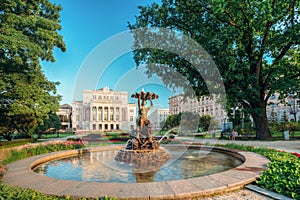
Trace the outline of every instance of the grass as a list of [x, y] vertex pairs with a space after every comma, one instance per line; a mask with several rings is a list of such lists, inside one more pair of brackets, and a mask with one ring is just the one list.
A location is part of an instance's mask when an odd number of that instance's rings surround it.
[[[61, 138], [74, 135], [75, 134], [71, 132], [67, 132], [65, 133], [61, 133], [57, 134], [59, 133], [54, 133], [44, 134], [42, 135], [42, 139], [50, 139], [57, 138]], [[36, 138], [39, 136], [36, 134], [34, 134], [33, 137]]]
[[[272, 136], [277, 138], [278, 137], [284, 138], [283, 137], [283, 132], [277, 131], [275, 132], [274, 133], [273, 131]], [[300, 137], [300, 131], [295, 131], [294, 133], [290, 133], [290, 138], [293, 134], [294, 137]]]
[[1, 141], [0, 144], [1, 149], [8, 148], [16, 147], [19, 146], [27, 144], [32, 143], [32, 139], [17, 139], [19, 140], [5, 141]]

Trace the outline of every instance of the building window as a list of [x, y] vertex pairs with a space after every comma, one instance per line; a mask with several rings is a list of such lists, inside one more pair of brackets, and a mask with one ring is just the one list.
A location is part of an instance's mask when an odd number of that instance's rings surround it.
[[100, 107], [98, 109], [98, 119], [101, 121], [103, 121], [102, 114], [103, 116], [103, 109], [104, 108]]
[[89, 107], [85, 109], [85, 113], [84, 118], [85, 121], [89, 121], [90, 119], [90, 108]]
[[127, 120], [128, 116], [127, 117], [127, 112], [126, 108], [122, 108], [122, 120], [125, 121]]
[[93, 119], [91, 120], [96, 121], [96, 107], [93, 107], [92, 111]]

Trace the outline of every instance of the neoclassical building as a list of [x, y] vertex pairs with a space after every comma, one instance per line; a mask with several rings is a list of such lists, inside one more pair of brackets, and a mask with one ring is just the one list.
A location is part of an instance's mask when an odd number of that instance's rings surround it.
[[160, 130], [162, 128], [161, 123], [165, 121], [169, 115], [169, 109], [167, 108], [159, 108], [157, 109], [150, 114], [149, 113], [149, 117], [148, 117], [152, 124], [153, 131], [154, 130]]
[[184, 96], [182, 94], [170, 97], [169, 98], [169, 113], [170, 115], [174, 114], [178, 114], [181, 112], [190, 112], [197, 113], [200, 115], [209, 115], [213, 117], [218, 123], [219, 127], [221, 127], [224, 122], [227, 115], [225, 110], [223, 108], [218, 102], [217, 104], [217, 96], [215, 95], [207, 96], [203, 96], [198, 99], [194, 98], [188, 98], [184, 101]]
[[278, 123], [284, 120], [284, 115], [286, 115], [287, 120], [291, 121], [291, 120], [295, 121], [294, 117], [296, 117], [296, 121], [300, 121], [300, 99], [292, 95], [286, 95], [288, 96], [284, 99], [280, 99], [279, 97], [279, 93], [274, 93], [276, 94], [271, 95], [268, 101], [267, 108], [266, 108], [268, 120], [271, 121], [276, 120]]
[[133, 103], [128, 103], [128, 92], [122, 91], [113, 91], [107, 87], [97, 90], [83, 90], [83, 101], [73, 101], [72, 120], [72, 128], [78, 130], [104, 131], [111, 130], [130, 130], [136, 127], [136, 105]]
[[62, 129], [68, 131], [73, 131], [71, 130], [72, 122], [71, 118], [72, 114], [72, 106], [67, 104], [62, 104], [64, 105], [61, 105], [56, 113], [56, 114], [60, 119], [62, 125]]

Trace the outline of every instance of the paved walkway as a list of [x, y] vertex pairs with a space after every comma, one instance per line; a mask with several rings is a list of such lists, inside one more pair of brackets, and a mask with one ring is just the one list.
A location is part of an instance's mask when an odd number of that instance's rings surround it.
[[[189, 141], [200, 142], [206, 144], [204, 143], [215, 144], [225, 144], [232, 143], [242, 145], [246, 145], [256, 147], [263, 147], [272, 148], [289, 152], [293, 152], [300, 153], [300, 140], [287, 140], [269, 141], [251, 140], [247, 141], [239, 140], [231, 140], [211, 139], [206, 139], [187, 137], [176, 137], [176, 139], [179, 139]], [[66, 137], [62, 138], [58, 138], [46, 139], [44, 140], [50, 142], [56, 140], [66, 140], [69, 138], [77, 138], [82, 136], [84, 135], [73, 135], [71, 136]]]
[[[214, 144], [225, 144], [232, 143], [236, 144], [252, 146], [257, 147], [262, 147], [273, 148], [289, 152], [295, 152], [300, 153], [300, 140], [290, 140], [288, 141], [284, 140], [278, 141], [243, 141], [237, 140], [233, 141], [229, 140], [205, 139], [192, 138], [186, 137], [177, 137], [177, 139], [181, 139], [185, 141], [190, 141], [197, 142], [205, 144], [206, 143], [213, 145]], [[236, 191], [215, 196], [203, 198], [205, 200], [230, 200], [234, 199], [239, 200], [257, 200], [272, 199], [272, 198], [261, 195], [255, 192], [251, 191], [247, 189], [242, 189]], [[68, 138], [62, 138], [58, 140], [65, 140]], [[79, 137], [75, 135], [73, 136], [70, 137]]]
[[232, 143], [242, 145], [246, 145], [256, 147], [263, 147], [272, 148], [289, 152], [293, 152], [300, 153], [300, 140], [290, 140], [270, 141], [266, 141], [252, 140], [248, 141], [236, 140], [228, 140], [208, 139], [202, 139], [187, 137], [177, 137], [177, 139], [181, 139], [187, 141], [191, 141], [204, 143], [215, 144], [225, 144]]

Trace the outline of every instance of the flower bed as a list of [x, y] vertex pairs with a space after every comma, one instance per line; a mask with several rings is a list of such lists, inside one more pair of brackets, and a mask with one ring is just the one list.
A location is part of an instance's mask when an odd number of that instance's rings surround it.
[[258, 153], [266, 157], [271, 161], [268, 166], [268, 167], [262, 174], [257, 182], [258, 185], [268, 190], [273, 191], [286, 196], [290, 197], [294, 199], [300, 199], [300, 161], [298, 153], [289, 153], [284, 151], [280, 151], [275, 149], [261, 148], [253, 148], [252, 146], [248, 146], [232, 144], [228, 144], [223, 147], [238, 149]]
[[7, 153], [7, 158], [2, 161], [2, 164], [6, 164], [12, 162], [29, 157], [42, 154], [58, 151], [64, 150], [77, 149], [85, 147], [85, 143], [81, 141], [54, 141], [50, 143], [38, 143], [25, 145], [10, 149]]

